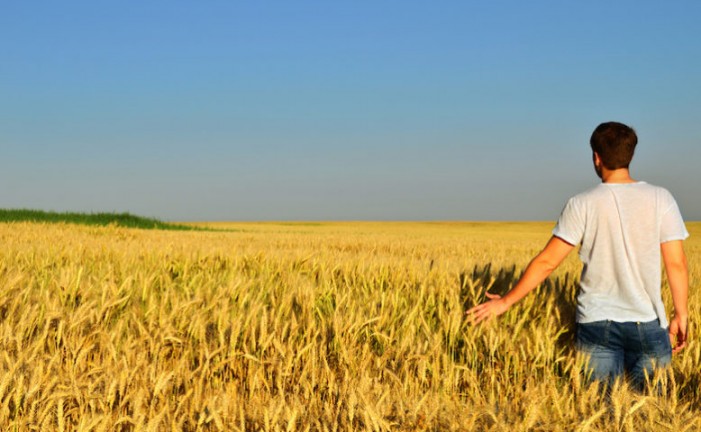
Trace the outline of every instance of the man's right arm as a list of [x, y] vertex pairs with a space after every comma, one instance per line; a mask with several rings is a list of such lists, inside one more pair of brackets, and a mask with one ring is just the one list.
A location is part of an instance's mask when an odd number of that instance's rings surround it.
[[675, 240], [662, 243], [661, 250], [674, 305], [674, 316], [670, 322], [669, 331], [671, 341], [673, 345], [673, 353], [677, 353], [686, 346], [687, 341], [688, 311], [688, 275], [687, 262], [681, 240]]
[[474, 307], [466, 312], [475, 325], [486, 319], [503, 314], [514, 304], [519, 301], [535, 288], [557, 268], [575, 246], [556, 236], [552, 236], [550, 240], [542, 251], [532, 260], [519, 280], [513, 288], [502, 297], [498, 295], [488, 293], [484, 294], [491, 300]]

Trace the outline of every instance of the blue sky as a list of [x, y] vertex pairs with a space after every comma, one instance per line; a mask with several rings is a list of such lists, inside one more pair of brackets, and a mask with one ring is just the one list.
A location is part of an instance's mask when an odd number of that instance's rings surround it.
[[689, 1], [546, 2], [384, 1], [301, 1], [5, 2], [0, 13], [0, 183], [0, 206], [83, 211], [124, 211], [171, 220], [555, 220], [568, 197], [597, 183], [590, 161], [589, 136], [598, 123], [614, 119], [634, 126], [640, 135], [632, 176], [670, 188], [687, 220], [700, 220], [701, 106], [701, 3]]

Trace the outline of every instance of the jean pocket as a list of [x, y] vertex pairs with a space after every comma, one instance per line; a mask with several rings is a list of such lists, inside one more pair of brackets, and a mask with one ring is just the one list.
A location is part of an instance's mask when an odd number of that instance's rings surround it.
[[656, 320], [649, 323], [642, 323], [639, 328], [640, 330], [640, 338], [643, 343], [643, 349], [646, 354], [653, 355], [657, 357], [661, 357], [666, 355], [671, 354], [671, 345], [668, 330], [659, 326]]
[[596, 322], [577, 324], [576, 346], [578, 350], [592, 353], [599, 351], [606, 350], [609, 342], [609, 321], [596, 321]]

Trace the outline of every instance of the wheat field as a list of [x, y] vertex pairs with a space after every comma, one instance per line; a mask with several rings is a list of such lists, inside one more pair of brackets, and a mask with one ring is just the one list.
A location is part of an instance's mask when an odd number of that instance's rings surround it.
[[[484, 299], [484, 291], [503, 292], [511, 286], [532, 257], [547, 241], [553, 223], [251, 223], [209, 224], [230, 231], [194, 232], [151, 231], [111, 227], [102, 228], [63, 224], [0, 223], [0, 430], [23, 431], [351, 431], [701, 431], [701, 346], [695, 338], [660, 378], [662, 391], [640, 394], [618, 385], [607, 400], [596, 385], [585, 385], [581, 363], [572, 349], [575, 291], [580, 266], [575, 253], [537, 290], [499, 319], [474, 328], [463, 317], [465, 309]], [[684, 244], [691, 265], [690, 316], [693, 325], [699, 320], [698, 282], [701, 278], [701, 224], [689, 223], [691, 238]], [[664, 287], [666, 305], [671, 305], [668, 287]]]

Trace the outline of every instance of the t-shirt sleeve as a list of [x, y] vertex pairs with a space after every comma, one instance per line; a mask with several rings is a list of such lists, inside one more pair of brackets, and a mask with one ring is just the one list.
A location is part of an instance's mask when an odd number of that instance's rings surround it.
[[662, 214], [660, 228], [660, 243], [677, 240], [683, 240], [690, 236], [686, 228], [678, 206], [672, 195], [668, 193], [666, 206], [667, 210]]
[[578, 245], [582, 240], [584, 232], [585, 222], [585, 216], [580, 204], [575, 198], [570, 198], [562, 211], [555, 227], [552, 232], [554, 236], [558, 237], [572, 245]]

